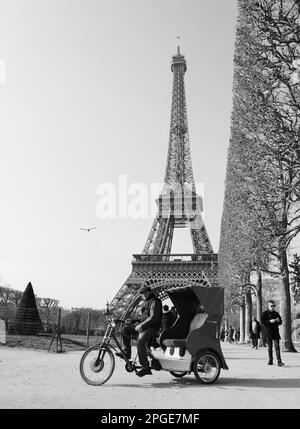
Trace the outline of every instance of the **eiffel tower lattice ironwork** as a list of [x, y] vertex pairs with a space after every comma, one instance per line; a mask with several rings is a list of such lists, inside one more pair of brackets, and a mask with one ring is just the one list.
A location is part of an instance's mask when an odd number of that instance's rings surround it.
[[[187, 68], [185, 58], [181, 53], [178, 45], [176, 55], [172, 57], [171, 68], [173, 75], [173, 86], [170, 130], [167, 163], [163, 188], [157, 200], [158, 210], [142, 253], [133, 255], [132, 271], [128, 278], [109, 305], [109, 310], [125, 317], [136, 306], [140, 288], [147, 285], [156, 290], [163, 300], [166, 296], [166, 289], [188, 285], [211, 286], [218, 286], [218, 255], [214, 253], [202, 218], [202, 198], [196, 193], [190, 151], [184, 77]], [[174, 228], [183, 227], [190, 229], [194, 254], [171, 254], [171, 250]]]

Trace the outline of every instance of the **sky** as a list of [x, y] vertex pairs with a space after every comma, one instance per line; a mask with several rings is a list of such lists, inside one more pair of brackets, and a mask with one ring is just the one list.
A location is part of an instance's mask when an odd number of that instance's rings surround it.
[[[152, 184], [163, 182], [167, 157], [172, 89], [171, 57], [176, 53], [177, 38], [180, 34], [180, 45], [187, 62], [185, 81], [191, 151], [195, 182], [203, 183], [205, 224], [214, 249], [218, 251], [232, 100], [233, 54], [237, 9], [235, 0], [125, 0], [0, 0], [0, 178], [1, 209], [0, 214], [0, 281], [22, 291], [31, 280], [36, 296], [57, 298], [62, 306], [104, 308], [106, 302], [112, 299], [131, 272], [132, 254], [142, 252], [153, 220], [151, 216], [135, 219], [119, 216], [105, 219], [98, 217], [99, 185], [109, 183], [115, 185], [118, 194], [120, 177], [126, 177], [128, 184], [143, 183], [148, 190]], [[189, 251], [191, 244], [185, 235], [186, 230], [180, 230], [175, 236], [173, 252]], [[96, 230], [85, 232], [80, 227], [97, 226]]]

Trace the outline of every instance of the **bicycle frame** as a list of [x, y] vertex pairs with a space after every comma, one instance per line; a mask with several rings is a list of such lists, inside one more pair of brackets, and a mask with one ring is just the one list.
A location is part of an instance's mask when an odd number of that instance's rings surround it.
[[[107, 346], [111, 347], [114, 351], [120, 351], [126, 363], [126, 370], [130, 372], [137, 369], [141, 367], [137, 365], [135, 359], [132, 361], [128, 359], [123, 348], [118, 339], [115, 333], [115, 329], [117, 321], [113, 320], [115, 319], [110, 319], [107, 326], [100, 348], [96, 363], [97, 364], [101, 361], [105, 353], [105, 350]], [[112, 338], [115, 342], [118, 348], [118, 350], [111, 344], [110, 343], [110, 342]], [[124, 322], [125, 321], [120, 319], [119, 322]]]

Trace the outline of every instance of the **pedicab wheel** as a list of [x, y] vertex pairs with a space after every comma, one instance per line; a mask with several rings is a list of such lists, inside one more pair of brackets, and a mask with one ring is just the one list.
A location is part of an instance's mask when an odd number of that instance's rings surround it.
[[177, 378], [179, 378], [183, 377], [188, 374], [188, 371], [183, 372], [175, 371], [170, 371], [170, 374]]
[[200, 352], [196, 357], [193, 364], [193, 369], [196, 380], [202, 383], [209, 384], [213, 383], [218, 379], [220, 372], [220, 364], [218, 356], [213, 352]]
[[86, 383], [93, 386], [98, 386], [104, 384], [110, 378], [113, 373], [115, 366], [115, 359], [114, 355], [112, 351], [109, 347], [101, 347], [98, 345], [93, 346], [86, 350], [81, 359], [80, 364], [80, 372], [81, 376]]

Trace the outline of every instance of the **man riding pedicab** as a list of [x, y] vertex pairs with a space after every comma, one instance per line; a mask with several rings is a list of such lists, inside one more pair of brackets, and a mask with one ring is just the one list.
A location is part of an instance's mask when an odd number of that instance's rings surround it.
[[[161, 328], [162, 316], [162, 302], [155, 294], [150, 287], [146, 286], [141, 289], [140, 293], [144, 300], [144, 304], [141, 315], [137, 325], [136, 324], [137, 320], [133, 320], [122, 329], [122, 338], [127, 358], [131, 359], [131, 339], [137, 339], [137, 349], [139, 361], [142, 367], [136, 374], [141, 377], [152, 374], [147, 355], [147, 349]], [[123, 358], [122, 353], [117, 352], [116, 355]]]

